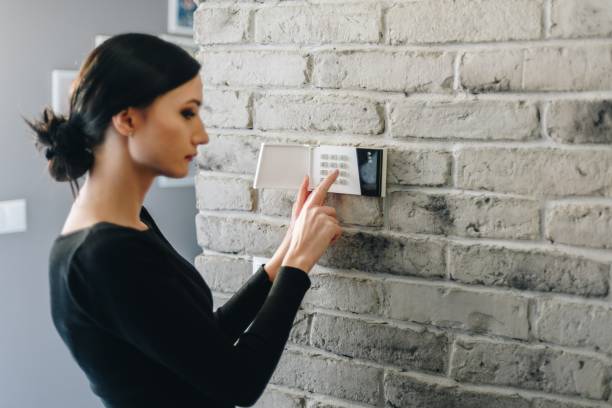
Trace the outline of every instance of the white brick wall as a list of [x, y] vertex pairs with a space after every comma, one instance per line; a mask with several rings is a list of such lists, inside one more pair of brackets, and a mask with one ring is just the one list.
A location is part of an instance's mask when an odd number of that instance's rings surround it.
[[282, 359], [257, 408], [424, 407], [503, 407], [542, 408], [609, 407], [612, 403], [612, 145], [612, 0], [412, 0], [200, 1], [194, 22], [204, 85], [202, 116], [211, 140], [199, 149], [196, 191], [198, 241], [204, 250], [195, 263], [214, 292], [217, 307], [250, 276], [252, 256], [271, 256], [285, 232], [296, 191], [251, 189], [260, 142], [387, 146], [388, 150], [388, 195], [385, 199], [329, 194], [327, 204], [335, 207], [345, 232], [311, 270], [312, 287], [306, 294]]

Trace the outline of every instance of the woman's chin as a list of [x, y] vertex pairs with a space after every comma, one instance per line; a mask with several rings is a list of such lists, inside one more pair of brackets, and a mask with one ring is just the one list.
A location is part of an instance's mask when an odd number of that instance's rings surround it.
[[184, 167], [186, 168], [176, 170], [172, 172], [166, 172], [165, 174], [161, 174], [161, 175], [169, 178], [178, 179], [186, 177], [189, 173], [189, 167]]

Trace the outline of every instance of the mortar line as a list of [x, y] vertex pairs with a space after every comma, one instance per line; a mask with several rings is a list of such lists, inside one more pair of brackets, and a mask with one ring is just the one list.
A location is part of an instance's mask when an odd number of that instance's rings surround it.
[[560, 151], [605, 152], [612, 151], [612, 145], [600, 144], [585, 144], [573, 145], [557, 143], [542, 139], [528, 141], [498, 140], [468, 139], [434, 138], [406, 138], [384, 139], [383, 134], [373, 135], [355, 134], [335, 132], [325, 132], [308, 130], [302, 131], [263, 131], [254, 129], [206, 128], [210, 136], [224, 136], [229, 135], [237, 137], [258, 137], [264, 140], [275, 139], [286, 139], [290, 141], [303, 142], [315, 139], [320, 140], [324, 139], [326, 145], [333, 144], [343, 144], [353, 146], [357, 143], [361, 146], [371, 145], [402, 149], [418, 147], [428, 148], [437, 147], [447, 149], [452, 147], [463, 148], [511, 148], [518, 149], [541, 148], [548, 148]]
[[567, 91], [537, 91], [479, 92], [472, 92], [468, 89], [461, 89], [455, 92], [412, 92], [407, 94], [404, 90], [385, 90], [350, 88], [324, 88], [312, 87], [276, 86], [272, 88], [260, 88], [256, 86], [211, 84], [206, 84], [206, 90], [210, 90], [230, 92], [237, 91], [257, 93], [263, 96], [290, 95], [332, 97], [352, 97], [366, 99], [379, 102], [407, 103], [416, 102], [464, 102], [495, 101], [518, 102], [527, 101], [531, 102], [548, 101], [604, 100], [612, 98], [612, 91], [607, 90]]
[[[546, 48], [602, 46], [612, 46], [612, 38], [603, 37], [571, 38], [554, 38], [526, 40], [488, 41], [478, 42], [448, 42], [400, 44], [392, 45], [371, 43], [353, 44], [349, 43], [307, 44], [298, 44], [278, 43], [274, 44], [248, 43], [224, 44], [207, 44], [197, 43], [200, 47], [199, 53], [206, 53], [258, 51], [279, 51], [300, 53], [313, 52], [325, 52], [376, 51], [395, 53], [400, 52], [438, 52], [469, 51], [491, 51], [542, 48]], [[281, 7], [276, 2], [268, 6]]]
[[552, 22], [552, 0], [544, 0], [543, 17], [543, 35], [545, 39], [551, 38], [552, 32], [551, 34]]

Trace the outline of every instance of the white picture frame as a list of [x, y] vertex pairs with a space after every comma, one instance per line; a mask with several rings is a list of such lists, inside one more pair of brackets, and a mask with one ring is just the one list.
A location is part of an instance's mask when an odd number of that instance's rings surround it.
[[55, 113], [67, 116], [69, 115], [70, 91], [71, 87], [78, 74], [78, 70], [52, 70], [52, 108]]
[[167, 30], [169, 33], [176, 34], [193, 36], [193, 14], [197, 6], [194, 0], [168, 0], [167, 25]]

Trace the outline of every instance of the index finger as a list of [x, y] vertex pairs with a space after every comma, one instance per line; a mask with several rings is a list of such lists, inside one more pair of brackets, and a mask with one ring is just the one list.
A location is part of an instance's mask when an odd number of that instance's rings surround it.
[[330, 172], [326, 177], [309, 196], [305, 205], [309, 206], [312, 205], [322, 205], [325, 200], [326, 194], [329, 189], [336, 179], [339, 173], [339, 169], [335, 168], [334, 171]]

